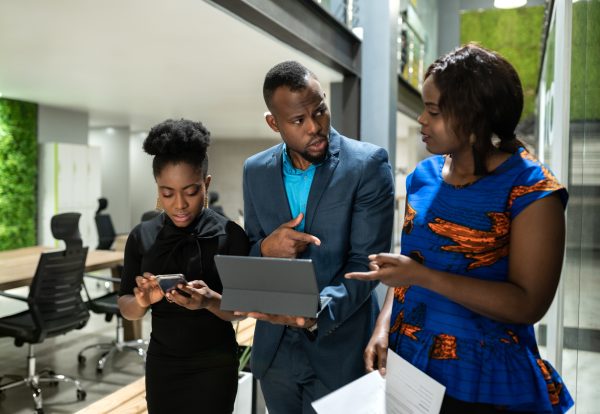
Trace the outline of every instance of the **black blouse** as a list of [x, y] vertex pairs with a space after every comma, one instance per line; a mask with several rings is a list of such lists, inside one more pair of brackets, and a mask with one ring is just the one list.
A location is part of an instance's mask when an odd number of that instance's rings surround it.
[[[136, 285], [135, 277], [145, 272], [156, 274], [183, 273], [188, 281], [202, 280], [214, 291], [222, 293], [222, 285], [214, 261], [214, 254], [247, 255], [249, 250], [249, 242], [244, 230], [235, 223], [209, 209], [204, 209], [197, 219], [187, 227], [183, 228], [175, 226], [168, 216], [163, 213], [151, 220], [138, 224], [129, 235], [125, 248], [124, 265], [119, 295], [133, 294], [133, 289]], [[214, 348], [230, 349], [235, 352], [236, 344], [232, 324], [217, 317], [206, 309], [189, 310], [163, 299], [151, 306], [152, 318], [152, 331], [148, 354], [170, 357], [190, 357], [201, 356], [207, 351]]]

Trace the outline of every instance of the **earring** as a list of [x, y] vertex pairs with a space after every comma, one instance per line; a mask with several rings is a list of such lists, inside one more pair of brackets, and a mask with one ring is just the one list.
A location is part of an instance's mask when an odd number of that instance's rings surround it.
[[157, 196], [155, 208], [157, 210], [163, 210], [163, 209], [160, 202], [160, 198], [158, 197]]
[[208, 208], [209, 206], [209, 201], [207, 196], [205, 196], [204, 201], [204, 208]]

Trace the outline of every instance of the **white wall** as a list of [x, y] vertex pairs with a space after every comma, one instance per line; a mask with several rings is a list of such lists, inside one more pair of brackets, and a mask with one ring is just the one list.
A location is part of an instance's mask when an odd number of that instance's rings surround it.
[[209, 149], [209, 174], [213, 175], [209, 191], [217, 191], [219, 194], [219, 204], [223, 207], [227, 216], [234, 220], [238, 218], [238, 211], [243, 209], [242, 176], [243, 164], [246, 158], [256, 153], [268, 148], [281, 142], [279, 135], [274, 135], [274, 140], [239, 140], [213, 139]]
[[108, 199], [108, 207], [104, 212], [110, 215], [114, 226], [117, 233], [128, 233], [132, 227], [130, 208], [129, 151], [129, 144], [130, 132], [128, 127], [101, 128], [89, 130], [88, 142], [90, 146], [98, 147], [100, 151], [100, 157], [98, 161], [101, 165], [101, 196]]
[[131, 202], [130, 213], [130, 218], [132, 227], [139, 223], [142, 215], [146, 211], [154, 209], [156, 205], [157, 195], [157, 190], [152, 171], [152, 157], [144, 152], [142, 148], [143, 141], [146, 137], [147, 133], [137, 133], [131, 135], [129, 144], [130, 146], [130, 198]]
[[86, 145], [87, 143], [89, 115], [85, 112], [73, 111], [55, 107], [43, 105], [38, 105], [38, 143], [44, 143], [51, 142], [81, 144]]

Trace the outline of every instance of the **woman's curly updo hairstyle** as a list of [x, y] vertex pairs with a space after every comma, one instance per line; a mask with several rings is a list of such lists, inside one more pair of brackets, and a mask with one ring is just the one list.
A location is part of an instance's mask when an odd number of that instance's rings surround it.
[[202, 177], [206, 177], [208, 170], [208, 164], [207, 149], [210, 143], [210, 133], [200, 122], [196, 122], [184, 119], [176, 120], [169, 119], [151, 128], [149, 133], [143, 144], [143, 148], [146, 153], [154, 156], [153, 163], [153, 171], [154, 177], [158, 177], [166, 164], [178, 164], [183, 162], [195, 167], [196, 171], [201, 172]]

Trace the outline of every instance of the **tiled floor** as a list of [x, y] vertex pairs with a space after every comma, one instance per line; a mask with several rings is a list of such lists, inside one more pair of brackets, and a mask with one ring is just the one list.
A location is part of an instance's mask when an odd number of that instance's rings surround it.
[[576, 402], [575, 408], [569, 413], [584, 414], [600, 414], [600, 407], [598, 403], [598, 392], [600, 388], [600, 255], [599, 250], [582, 249], [568, 251], [563, 274], [563, 281], [565, 289], [565, 298], [564, 325], [569, 329], [565, 330], [565, 349], [563, 353], [563, 365], [561, 373], [565, 382]]
[[563, 378], [573, 397], [576, 403], [575, 408], [568, 413], [585, 414], [596, 414], [600, 413], [600, 407], [598, 401], [598, 393], [600, 390], [600, 353], [596, 352], [592, 352], [571, 350], [565, 350], [563, 354]]

